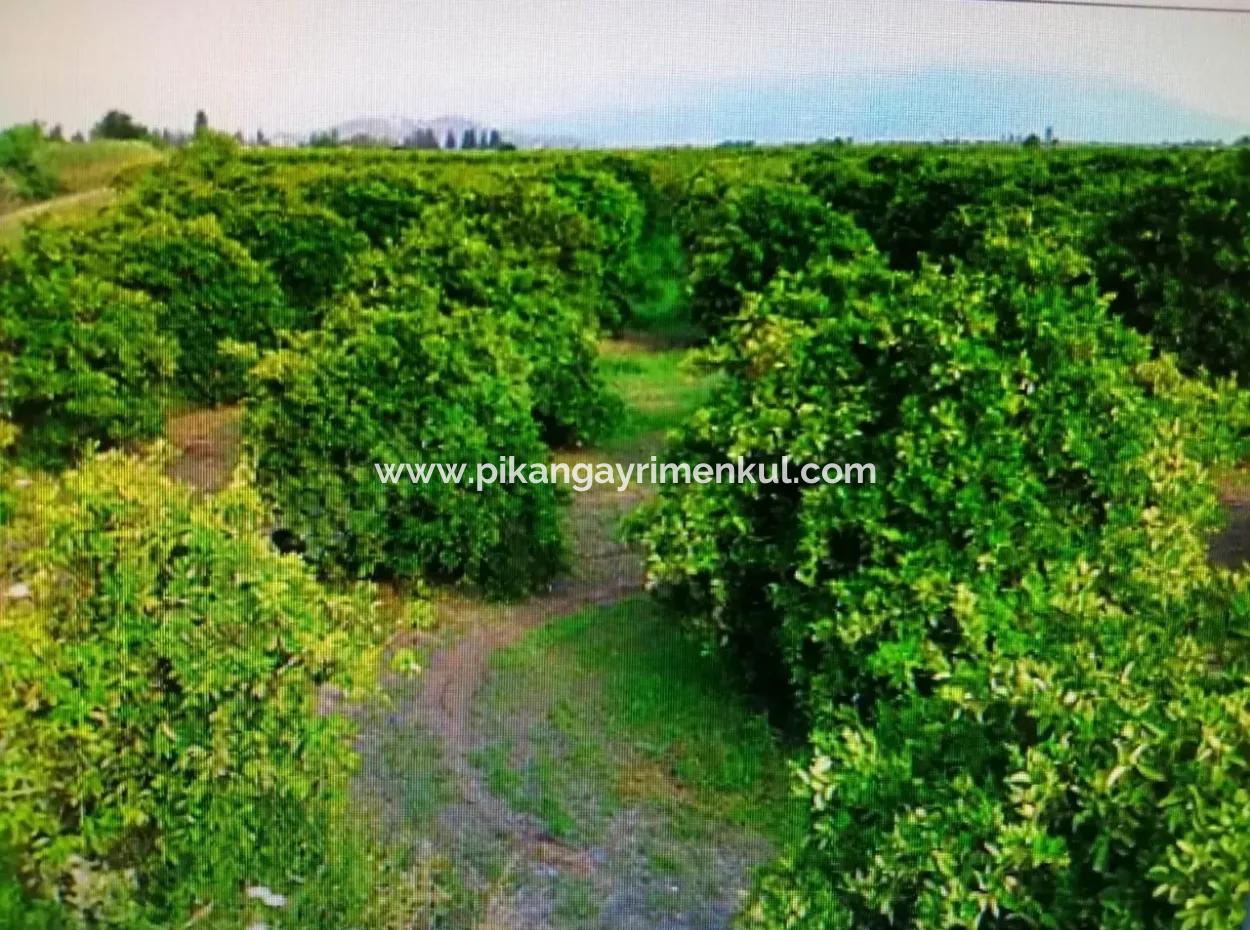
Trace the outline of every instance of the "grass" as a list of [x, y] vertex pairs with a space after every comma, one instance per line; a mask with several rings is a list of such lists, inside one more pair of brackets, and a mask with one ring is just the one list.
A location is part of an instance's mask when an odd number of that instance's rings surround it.
[[676, 349], [646, 352], [630, 341], [605, 341], [601, 348], [599, 366], [608, 384], [623, 399], [625, 409], [619, 421], [600, 446], [608, 454], [634, 453], [642, 460], [663, 448], [665, 434], [686, 422], [710, 397], [717, 381], [714, 376], [685, 370], [686, 350]]
[[579, 823], [565, 802], [559, 770], [563, 764], [559, 753], [548, 747], [540, 747], [519, 760], [516, 741], [507, 737], [474, 754], [473, 763], [486, 774], [487, 784], [492, 792], [509, 803], [514, 809], [537, 816], [552, 836], [561, 839], [578, 839]]
[[[790, 797], [786, 754], [762, 713], [750, 706], [733, 674], [720, 659], [703, 655], [652, 602], [639, 596], [612, 606], [588, 610], [543, 626], [494, 658], [496, 674], [486, 698], [488, 714], [532, 721], [523, 738], [515, 732], [482, 755], [489, 781], [539, 817], [556, 836], [594, 835], [596, 821], [621, 805], [640, 803], [664, 809], [688, 839], [704, 838], [724, 823], [747, 828], [784, 847], [798, 834], [803, 812]], [[679, 867], [681, 857], [671, 849], [657, 852], [657, 863], [666, 871]], [[583, 805], [585, 798], [598, 798], [595, 811]]]
[[49, 171], [56, 177], [62, 194], [72, 194], [108, 186], [122, 173], [146, 165], [156, 164], [164, 157], [161, 152], [149, 143], [136, 140], [96, 140], [77, 144], [48, 144], [39, 148], [34, 159], [37, 165]]
[[43, 145], [35, 154], [36, 163], [50, 172], [56, 179], [61, 195], [51, 199], [23, 205], [8, 212], [0, 211], [0, 248], [14, 247], [20, 240], [23, 226], [27, 221], [43, 216], [55, 216], [58, 220], [72, 222], [94, 214], [113, 200], [115, 193], [111, 185], [119, 176], [160, 161], [164, 156], [159, 150], [145, 142], [130, 140], [101, 140], [78, 144], [54, 143]]
[[441, 810], [458, 799], [457, 788], [441, 765], [440, 747], [432, 736], [419, 733], [404, 733], [404, 738], [392, 738], [382, 748], [390, 771], [409, 773], [399, 785], [405, 825], [419, 832], [428, 831]]
[[557, 918], [560, 926], [576, 926], [596, 919], [599, 915], [599, 906], [596, 900], [596, 893], [593, 883], [587, 879], [575, 876], [561, 875], [555, 881], [553, 916]]
[[671, 618], [643, 595], [587, 610], [542, 625], [493, 657], [491, 679], [476, 699], [477, 729], [486, 737], [472, 759], [492, 790], [513, 808], [532, 814], [556, 846], [597, 862], [590, 874], [573, 869], [553, 872], [548, 886], [555, 926], [575, 930], [604, 926], [703, 926], [739, 905], [753, 867], [794, 846], [805, 822], [804, 806], [791, 795], [788, 753], [761, 712], [744, 697], [739, 681], [719, 658], [706, 656], [677, 630]]
[[642, 460], [662, 450], [666, 433], [686, 422], [708, 399], [715, 386], [715, 377], [688, 368], [689, 347], [702, 341], [699, 332], [689, 319], [685, 261], [679, 240], [671, 230], [662, 228], [652, 231], [640, 245], [638, 255], [641, 289], [631, 304], [630, 325], [618, 338], [605, 340], [600, 344], [599, 369], [610, 387], [624, 402], [624, 412], [613, 430], [599, 446], [608, 455], [625, 455]]
[[632, 302], [630, 334], [672, 346], [687, 346], [700, 341], [700, 334], [689, 318], [685, 258], [677, 235], [669, 229], [660, 229], [649, 234], [640, 245], [636, 258], [642, 289]]

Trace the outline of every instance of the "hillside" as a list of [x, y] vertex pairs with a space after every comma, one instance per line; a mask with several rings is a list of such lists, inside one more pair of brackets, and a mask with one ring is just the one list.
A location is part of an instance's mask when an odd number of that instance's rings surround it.
[[139, 166], [154, 164], [163, 158], [162, 153], [150, 143], [137, 140], [96, 140], [83, 143], [50, 143], [36, 152], [35, 162], [56, 177], [61, 194], [73, 194], [108, 186], [122, 173]]
[[31, 159], [34, 168], [56, 193], [55, 197], [24, 197], [14, 175], [0, 168], [0, 248], [16, 241], [25, 222], [37, 216], [53, 214], [64, 216], [86, 215], [112, 200], [114, 182], [128, 172], [159, 162], [165, 156], [150, 143], [134, 140], [99, 140], [83, 143], [43, 143], [35, 150]]

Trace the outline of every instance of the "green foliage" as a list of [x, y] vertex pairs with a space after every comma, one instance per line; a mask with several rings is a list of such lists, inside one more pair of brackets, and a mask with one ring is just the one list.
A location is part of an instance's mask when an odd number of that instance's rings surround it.
[[601, 434], [616, 410], [598, 378], [593, 364], [597, 323], [619, 324], [635, 278], [632, 254], [641, 232], [643, 212], [637, 195], [606, 172], [581, 169], [559, 172], [550, 182], [478, 171], [459, 186], [437, 175], [430, 179], [409, 169], [371, 164], [367, 170], [315, 172], [298, 180], [298, 195], [310, 203], [324, 204], [351, 221], [379, 250], [361, 260], [341, 291], [361, 293], [366, 301], [400, 307], [422, 291], [436, 291], [449, 308], [470, 307], [503, 321], [522, 358], [530, 362], [530, 384], [535, 414], [547, 442], [583, 441]]
[[130, 114], [119, 110], [114, 109], [108, 111], [90, 130], [91, 139], [131, 140], [143, 140], [148, 139], [152, 136], [146, 127], [136, 122]]
[[315, 322], [320, 303], [334, 291], [353, 257], [369, 244], [346, 220], [325, 208], [303, 202], [291, 184], [267, 170], [256, 170], [242, 159], [240, 145], [231, 137], [209, 130], [196, 137], [195, 141], [145, 178], [136, 188], [134, 200], [140, 205], [186, 219], [213, 216], [226, 235], [240, 243], [254, 259], [267, 266], [283, 288], [287, 303], [299, 310], [303, 321]]
[[649, 230], [640, 243], [633, 262], [639, 281], [632, 297], [629, 318], [630, 329], [658, 339], [665, 345], [687, 345], [699, 342], [702, 337], [690, 318], [687, 283], [686, 260], [676, 233], [666, 226]]
[[574, 204], [579, 214], [591, 220], [597, 239], [593, 247], [600, 260], [600, 278], [601, 301], [596, 316], [606, 329], [619, 329], [630, 317], [632, 299], [643, 285], [637, 259], [646, 220], [646, 208], [636, 188], [604, 171], [567, 170], [555, 175], [553, 181], [558, 195]]
[[245, 362], [220, 350], [223, 340], [253, 344], [264, 349], [277, 347], [277, 333], [300, 322], [287, 306], [277, 280], [239, 244], [225, 236], [213, 216], [181, 221], [167, 215], [142, 212], [113, 219], [88, 229], [79, 246], [91, 254], [98, 273], [125, 287], [144, 292], [165, 306], [164, 322], [179, 346], [176, 386], [185, 398], [212, 405], [239, 400], [243, 393]]
[[442, 206], [431, 211], [423, 222], [410, 228], [399, 244], [387, 253], [376, 253], [360, 264], [347, 290], [361, 294], [366, 302], [401, 309], [409, 305], [424, 306], [432, 293], [447, 312], [465, 311], [488, 315], [511, 340], [524, 364], [533, 413], [545, 441], [558, 445], [601, 436], [619, 411], [616, 401], [607, 391], [596, 365], [596, 329], [573, 300], [563, 294], [558, 274], [510, 247], [495, 246]]
[[761, 290], [779, 271], [797, 271], [815, 256], [851, 258], [871, 248], [871, 239], [845, 217], [830, 211], [823, 202], [800, 185], [765, 181], [723, 189], [710, 177], [698, 177], [692, 182], [685, 214], [679, 221], [690, 259], [691, 313], [696, 323], [713, 333], [739, 312], [744, 293]]
[[619, 295], [621, 269], [608, 273], [609, 263], [620, 259], [619, 244], [635, 225], [630, 210], [637, 202], [610, 176], [557, 175], [550, 182], [545, 178], [499, 177], [498, 182], [467, 190], [451, 205], [454, 212], [496, 249], [512, 251], [527, 263], [537, 265], [551, 273], [563, 296], [582, 311], [589, 327], [597, 323], [610, 330], [619, 324], [622, 311]]
[[[825, 156], [817, 155], [807, 160], [801, 172], [804, 182], [831, 208], [849, 213], [871, 235], [874, 243], [896, 269], [916, 270], [926, 256], [933, 261], [966, 257], [966, 250], [977, 242], [978, 230], [967, 236], [950, 235], [952, 223], [963, 210], [986, 202], [1006, 206], [1008, 200], [999, 161], [955, 155], [931, 155], [918, 152], [877, 154], [858, 165], [840, 150]], [[1013, 180], [1026, 174], [1016, 161], [1006, 175]]]
[[58, 191], [57, 177], [45, 168], [38, 157], [41, 149], [47, 145], [40, 124], [33, 123], [12, 126], [0, 132], [0, 179], [10, 179], [18, 198], [25, 200], [40, 200], [51, 196]]
[[802, 275], [778, 277], [709, 355], [730, 383], [685, 432], [678, 453], [691, 460], [876, 462], [879, 481], [870, 485], [708, 485], [666, 489], [646, 531], [651, 576], [709, 642], [734, 650], [761, 683], [789, 693], [810, 728], [811, 756], [799, 783], [813, 817], [808, 837], [763, 882], [747, 922], [767, 927], [922, 928], [1031, 926], [1060, 928], [1229, 927], [1244, 918], [1250, 848], [1247, 796], [1250, 602], [1245, 579], [1207, 567], [1205, 538], [1220, 517], [1204, 461], [1231, 459], [1250, 419], [1242, 397], [1184, 380], [1169, 359], [1151, 360], [1148, 343], [1109, 318], [1080, 255], [1060, 239], [1030, 236], [1023, 247], [1010, 225], [995, 225], [977, 252], [977, 268], [899, 276], [875, 260], [817, 262]]
[[1152, 172], [1133, 182], [1131, 192], [1124, 192], [1122, 184], [1095, 190], [1088, 196], [1099, 220], [1092, 223], [1091, 250], [1101, 286], [1116, 295], [1112, 306], [1133, 326], [1151, 335], [1159, 348], [1176, 353], [1190, 370], [1201, 366], [1220, 374], [1236, 373], [1244, 384], [1250, 377], [1250, 159], [1228, 157], [1203, 166], [1181, 162], [1164, 171]]
[[20, 252], [0, 255], [0, 414], [21, 431], [17, 452], [35, 462], [54, 465], [72, 458], [94, 443], [107, 448], [153, 437], [161, 431], [164, 392], [174, 369], [175, 343], [161, 331], [163, 308], [144, 295], [101, 280], [79, 265], [75, 239], [54, 229], [29, 228]]
[[322, 204], [353, 224], [356, 229], [364, 233], [374, 247], [382, 248], [397, 242], [407, 228], [420, 219], [428, 206], [446, 196], [445, 192], [432, 189], [429, 182], [406, 170], [376, 168], [363, 176], [357, 172], [346, 171], [330, 173], [312, 182], [304, 191], [304, 195], [310, 202]]
[[269, 267], [280, 283], [288, 301], [295, 307], [305, 311], [305, 319], [315, 320], [319, 305], [335, 291], [342, 281], [353, 258], [367, 248], [368, 240], [341, 217], [327, 209], [295, 203], [261, 203], [228, 212], [222, 222], [228, 233], [243, 244], [251, 255]]
[[1238, 374], [1244, 382], [1250, 363], [1245, 307], [1250, 306], [1250, 187], [1250, 161], [1235, 152], [1098, 150], [961, 153], [879, 151], [860, 156], [841, 150], [820, 151], [801, 160], [796, 172], [826, 204], [854, 215], [895, 268], [916, 270], [924, 256], [939, 262], [966, 260], [994, 219], [1010, 209], [1052, 210], [1057, 207], [1078, 239], [1102, 290], [1116, 295], [1111, 309], [1140, 331], [1151, 336], [1157, 348], [1176, 353], [1186, 370], [1205, 368], [1218, 375]]
[[224, 229], [227, 220], [242, 205], [239, 188], [251, 175], [240, 163], [240, 146], [230, 137], [209, 131], [189, 144], [173, 152], [170, 156], [147, 172], [133, 185], [130, 200], [136, 206], [190, 220], [212, 213]]
[[[760, 883], [746, 920], [766, 927], [1051, 927], [1060, 930], [1229, 927], [1241, 920], [1249, 887], [1247, 581], [1207, 567], [1204, 541], [1220, 518], [1205, 465], [1240, 454], [1250, 417], [1231, 384], [1187, 379], [1181, 372], [1246, 373], [1250, 351], [1249, 160], [1240, 152], [827, 146], [806, 150], [734, 149], [608, 156], [529, 153], [448, 158], [352, 148], [254, 153], [209, 130], [142, 180], [94, 241], [40, 228], [0, 268], [0, 415], [20, 457], [58, 465], [92, 444], [119, 445], [154, 435], [178, 341], [183, 391], [205, 401], [237, 398], [247, 359], [247, 439], [265, 498], [296, 547], [326, 576], [463, 578], [498, 594], [540, 589], [562, 560], [554, 489], [531, 485], [382, 484], [374, 463], [543, 461], [548, 443], [608, 436], [622, 443], [686, 419], [676, 453], [688, 460], [875, 462], [879, 483], [865, 486], [702, 485], [668, 489], [645, 519], [651, 577], [706, 645], [734, 655], [750, 680], [809, 740], [798, 791], [810, 814], [809, 834]], [[105, 765], [82, 784], [148, 819], [120, 821], [96, 800], [71, 824], [62, 795], [1, 822], [0, 863], [22, 879], [0, 885], [0, 916], [18, 910], [83, 881], [85, 909], [185, 914], [202, 887], [239, 888], [224, 846], [186, 866], [193, 830], [216, 823], [232, 848], [254, 848], [261, 820], [313, 838], [320, 788], [276, 807], [238, 795], [286, 745], [244, 745], [244, 778], [197, 819], [170, 793], [139, 809]], [[150, 589], [175, 592], [162, 616], [231, 609], [257, 628], [304, 624], [319, 588], [258, 607], [253, 587], [193, 588], [160, 572], [197, 548], [180, 537], [146, 563], [126, 558], [35, 591], [44, 626], [110, 614], [109, 635], [132, 636]], [[684, 278], [693, 315], [714, 340], [705, 357], [714, 378], [677, 385], [671, 355], [594, 362], [598, 336], [628, 323], [674, 334], [685, 320], [686, 295], [656, 279]], [[719, 778], [715, 746], [687, 735], [696, 722], [655, 712], [662, 677], [644, 666], [622, 672], [624, 703], [604, 705], [691, 764], [689, 782]], [[40, 552], [64, 560], [121, 539], [167, 539], [154, 530], [125, 535], [93, 489]], [[10, 683], [47, 655], [57, 683], [67, 660], [9, 622], [32, 605], [0, 601]], [[143, 518], [237, 541], [224, 512], [176, 502]], [[116, 649], [62, 688], [86, 695], [130, 658]], [[30, 533], [21, 492], [0, 489], [0, 518]], [[108, 742], [122, 776], [158, 750]], [[636, 416], [617, 423], [603, 373], [629, 392]], [[11, 163], [31, 164], [29, 129], [0, 143]], [[29, 830], [56, 822], [73, 838], [37, 844]], [[152, 783], [172, 793], [199, 756]], [[19, 762], [54, 781], [69, 763]], [[140, 659], [183, 647], [148, 640]], [[154, 680], [136, 675], [117, 692], [130, 696]], [[295, 713], [292, 696], [254, 712]], [[153, 747], [161, 726], [135, 709]], [[10, 165], [3, 197], [23, 197]], [[283, 857], [257, 848], [262, 873]], [[227, 647], [224, 667], [251, 669]], [[248, 578], [235, 553], [221, 562]], [[67, 696], [55, 712], [87, 705]]]
[[530, 591], [552, 577], [563, 564], [554, 486], [538, 484], [492, 484], [482, 488], [441, 482], [384, 484], [375, 473], [374, 463], [428, 462], [467, 463], [471, 477], [478, 462], [494, 463], [511, 454], [519, 462], [544, 462], [547, 453], [538, 438], [524, 377], [526, 367], [497, 323], [480, 314], [444, 311], [433, 298], [401, 308], [362, 309], [354, 300], [337, 307], [321, 330], [292, 336], [290, 347], [264, 356], [252, 372], [244, 436], [256, 459], [259, 483], [277, 507], [280, 522], [300, 539], [310, 560], [327, 572], [359, 577], [379, 575], [444, 579], [465, 578], [497, 593]]
[[208, 903], [224, 915], [241, 910], [244, 885], [264, 883], [283, 890], [320, 875], [330, 859], [329, 818], [352, 761], [345, 718], [317, 712], [317, 688], [332, 685], [348, 691], [368, 684], [378, 627], [368, 589], [338, 596], [325, 593], [298, 558], [276, 554], [263, 535], [264, 511], [251, 490], [232, 490], [206, 505], [163, 477], [158, 463], [109, 454], [57, 479], [35, 479], [19, 489], [0, 558], [0, 651], [0, 724], [5, 750], [0, 761], [0, 859], [15, 869], [0, 884], [0, 924], [17, 928], [78, 925], [142, 928], [181, 925]]

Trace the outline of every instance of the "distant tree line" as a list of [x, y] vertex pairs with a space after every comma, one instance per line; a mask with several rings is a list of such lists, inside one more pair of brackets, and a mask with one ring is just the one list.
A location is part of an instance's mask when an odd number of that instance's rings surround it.
[[[141, 140], [160, 145], [179, 147], [210, 131], [208, 116], [202, 108], [195, 113], [192, 131], [150, 128], [137, 121], [127, 112], [111, 108], [90, 129], [88, 135], [93, 140]], [[424, 150], [512, 150], [517, 146], [503, 140], [498, 129], [477, 129], [470, 127], [458, 136], [454, 130], [448, 129], [441, 143], [432, 127], [419, 129], [405, 137], [398, 148]], [[360, 134], [344, 139], [334, 130], [312, 133], [306, 145], [313, 147], [396, 147], [391, 140]], [[1030, 148], [1056, 145], [1059, 141], [1048, 126], [1044, 136], [1009, 133], [1002, 136], [1000, 141]], [[38, 137], [43, 141], [82, 143], [88, 138], [78, 130], [67, 140], [61, 123], [46, 129], [44, 122], [35, 121], [27, 125], [38, 128]], [[1172, 147], [1219, 147], [1230, 144], [1235, 147], [1250, 147], [1250, 135], [1244, 135], [1232, 142], [1198, 139], [1172, 143]], [[261, 128], [249, 139], [239, 130], [232, 135], [239, 143], [263, 147], [271, 143]], [[726, 139], [716, 144], [720, 148], [746, 148], [756, 144], [751, 139]], [[827, 144], [851, 144], [851, 138], [817, 139], [817, 142]], [[946, 139], [943, 144], [960, 144], [972, 140]]]
[[[503, 141], [498, 130], [494, 129], [478, 131], [471, 127], [466, 129], [458, 140], [454, 130], [448, 129], [440, 148], [448, 149], [473, 150], [477, 149], [498, 150], [510, 149], [516, 147]], [[415, 149], [436, 150], [440, 147], [436, 134], [431, 127], [417, 130], [404, 139], [402, 147]]]
[[[181, 146], [191, 141], [195, 136], [207, 131], [207, 115], [201, 110], [196, 113], [193, 132], [189, 133], [183, 130], [173, 130], [168, 128], [158, 129], [141, 124], [128, 112], [117, 109], [112, 109], [107, 112], [90, 128], [88, 135], [91, 140], [136, 140], [172, 146]], [[76, 142], [84, 141], [82, 133], [76, 133], [71, 141]]]
[[[448, 129], [441, 144], [433, 128], [419, 128], [411, 133], [399, 144], [399, 148], [423, 150], [515, 150], [515, 145], [504, 141], [497, 129], [483, 129], [467, 128], [459, 137], [453, 129]], [[312, 133], [308, 143], [309, 147], [397, 147], [391, 140], [361, 133], [343, 139], [335, 128], [327, 131]]]

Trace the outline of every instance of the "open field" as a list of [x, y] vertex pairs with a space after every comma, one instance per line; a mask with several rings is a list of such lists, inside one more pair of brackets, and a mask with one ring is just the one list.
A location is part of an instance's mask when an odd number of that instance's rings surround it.
[[119, 178], [136, 177], [144, 168], [157, 163], [165, 156], [148, 142], [103, 140], [80, 143], [45, 143], [35, 150], [32, 164], [52, 181], [56, 194], [49, 198], [32, 202], [14, 201], [6, 206], [0, 201], [0, 248], [11, 247], [20, 240], [23, 225], [39, 217], [53, 217], [67, 221], [81, 220], [93, 215], [112, 201], [116, 193], [113, 185]]
[[81, 143], [48, 144], [36, 151], [35, 163], [56, 177], [61, 194], [75, 194], [108, 187], [121, 175], [159, 162], [165, 156], [149, 142], [124, 140], [95, 140]]

